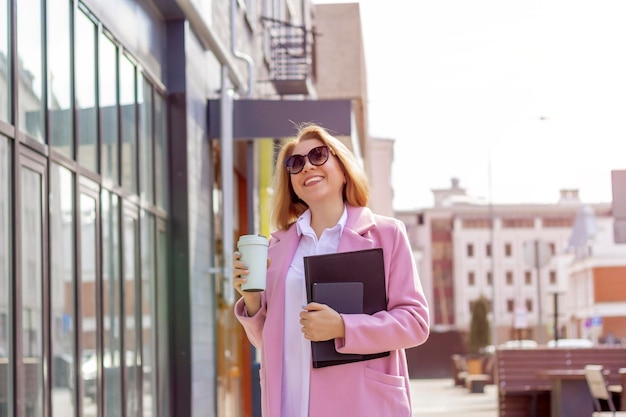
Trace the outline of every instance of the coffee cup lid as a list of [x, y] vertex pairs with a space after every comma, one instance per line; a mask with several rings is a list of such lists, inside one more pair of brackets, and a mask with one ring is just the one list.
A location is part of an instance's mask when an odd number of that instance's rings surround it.
[[268, 245], [268, 241], [266, 237], [262, 235], [242, 235], [241, 237], [240, 235], [238, 242], [238, 246], [244, 244]]

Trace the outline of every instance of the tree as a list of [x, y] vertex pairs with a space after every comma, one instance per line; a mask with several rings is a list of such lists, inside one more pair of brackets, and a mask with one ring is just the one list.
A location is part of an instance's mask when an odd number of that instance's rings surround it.
[[491, 336], [490, 325], [488, 319], [488, 314], [490, 302], [487, 298], [482, 295], [473, 303], [469, 337], [469, 349], [471, 353], [479, 353], [481, 349], [490, 344], [491, 340]]

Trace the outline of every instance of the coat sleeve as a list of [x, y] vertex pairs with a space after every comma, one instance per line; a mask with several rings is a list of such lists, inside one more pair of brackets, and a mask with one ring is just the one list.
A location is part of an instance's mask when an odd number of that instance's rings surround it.
[[265, 297], [265, 293], [262, 293], [261, 308], [253, 317], [248, 316], [243, 298], [241, 298], [235, 303], [234, 312], [237, 319], [243, 327], [249, 340], [257, 349], [262, 350], [262, 334], [267, 312], [267, 306]]
[[368, 354], [408, 348], [423, 344], [429, 336], [430, 319], [427, 302], [418, 276], [417, 269], [404, 224], [397, 219], [385, 218], [387, 220], [377, 225], [385, 259], [388, 303], [387, 310], [370, 315], [364, 314], [342, 314], [345, 326], [345, 338], [335, 340], [337, 352], [344, 353]]

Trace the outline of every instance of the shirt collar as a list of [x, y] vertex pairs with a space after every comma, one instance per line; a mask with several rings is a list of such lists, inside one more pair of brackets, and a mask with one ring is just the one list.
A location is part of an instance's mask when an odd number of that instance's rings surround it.
[[[311, 226], [311, 214], [310, 209], [308, 209], [300, 215], [296, 223], [298, 237], [307, 232], [314, 233]], [[341, 235], [347, 222], [348, 215], [346, 206], [344, 203], [344, 209], [342, 214], [336, 225], [332, 229], [327, 229], [332, 231], [338, 229]]]

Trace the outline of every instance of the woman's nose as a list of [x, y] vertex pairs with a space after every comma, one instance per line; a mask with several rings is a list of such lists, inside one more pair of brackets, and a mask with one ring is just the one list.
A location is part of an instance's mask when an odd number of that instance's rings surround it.
[[308, 171], [311, 167], [315, 167], [316, 166], [312, 164], [309, 159], [307, 155], [304, 159], [304, 165], [302, 171]]

